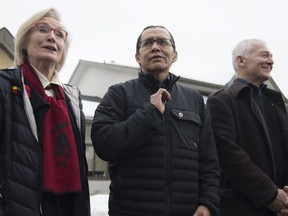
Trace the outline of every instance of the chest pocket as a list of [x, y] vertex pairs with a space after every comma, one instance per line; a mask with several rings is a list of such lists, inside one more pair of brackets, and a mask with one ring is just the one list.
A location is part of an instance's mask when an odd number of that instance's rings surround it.
[[173, 145], [177, 146], [177, 147], [198, 151], [198, 146], [200, 141], [200, 137], [202, 122], [200, 116], [196, 113], [190, 111], [177, 109], [171, 109], [171, 112], [172, 120], [169, 124], [171, 127], [171, 132], [172, 136], [171, 137]]

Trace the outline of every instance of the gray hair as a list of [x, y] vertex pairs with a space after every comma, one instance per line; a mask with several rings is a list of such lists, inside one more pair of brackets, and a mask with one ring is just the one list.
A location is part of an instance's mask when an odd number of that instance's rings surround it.
[[260, 43], [266, 45], [266, 42], [262, 40], [258, 39], [245, 39], [237, 44], [235, 48], [233, 49], [232, 54], [232, 61], [233, 67], [236, 73], [238, 69], [237, 58], [238, 56], [242, 56], [248, 58], [250, 54], [250, 51], [251, 45]]
[[[19, 28], [15, 38], [15, 45], [14, 62], [14, 66], [18, 67], [22, 65], [28, 57], [27, 54], [26, 47], [30, 37], [31, 33], [31, 29], [36, 25], [38, 21], [44, 17], [50, 17], [55, 19], [60, 22], [61, 20], [60, 13], [54, 8], [47, 8], [49, 9], [42, 10], [35, 14], [23, 23]], [[63, 54], [61, 60], [56, 64], [55, 69], [59, 72], [63, 66], [66, 59], [67, 54], [70, 43], [69, 37], [69, 33], [65, 42], [65, 46]]]

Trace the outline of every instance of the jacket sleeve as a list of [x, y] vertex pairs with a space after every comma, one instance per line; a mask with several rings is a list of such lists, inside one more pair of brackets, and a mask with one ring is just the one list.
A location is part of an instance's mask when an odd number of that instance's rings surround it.
[[0, 138], [1, 142], [4, 138], [3, 139], [4, 127], [4, 113], [3, 100], [3, 96], [1, 90], [0, 92]]
[[[3, 93], [0, 87], [0, 154], [3, 154], [3, 146], [1, 142], [2, 141], [4, 140], [4, 119], [5, 115], [4, 110], [5, 110], [3, 104], [4, 102], [3, 97]], [[0, 197], [0, 216], [4, 216], [3, 208], [2, 203], [2, 187], [1, 189], [3, 183], [2, 178], [2, 171], [4, 170], [0, 170]], [[0, 163], [1, 168], [0, 169], [3, 169], [3, 164]]]
[[211, 212], [211, 215], [215, 216], [219, 215], [219, 204], [220, 200], [219, 191], [219, 187], [220, 171], [217, 152], [213, 134], [212, 131], [210, 119], [206, 108], [205, 112], [202, 116], [202, 123], [201, 138], [199, 148], [199, 167], [200, 165], [199, 174], [200, 179], [199, 184], [199, 203], [208, 207]]
[[[237, 143], [238, 137], [237, 139], [236, 123], [231, 109], [227, 103], [216, 95], [217, 96], [210, 96], [207, 101], [207, 105], [211, 118], [214, 135], [217, 147], [220, 165], [226, 179], [232, 183], [230, 190], [238, 190], [247, 197], [259, 207], [263, 207], [273, 200], [273, 198], [277, 192], [277, 187], [271, 180], [250, 158], [246, 151], [242, 149], [240, 145]], [[224, 189], [221, 189], [223, 194], [226, 193]]]
[[91, 136], [92, 141], [96, 154], [102, 159], [108, 161], [117, 160], [129, 154], [137, 148], [146, 143], [147, 140], [162, 121], [162, 114], [149, 102], [145, 102], [142, 107], [136, 108], [135, 112], [133, 111], [130, 116], [126, 117], [127, 106], [126, 103], [126, 97], [124, 87], [120, 85], [114, 85], [116, 86], [111, 86], [98, 106], [95, 112], [92, 125]]

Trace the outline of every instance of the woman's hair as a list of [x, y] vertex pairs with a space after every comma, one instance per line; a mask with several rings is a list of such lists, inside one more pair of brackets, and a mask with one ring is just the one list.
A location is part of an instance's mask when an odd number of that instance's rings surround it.
[[250, 53], [250, 51], [251, 45], [260, 43], [265, 45], [267, 43], [262, 40], [256, 39], [245, 39], [237, 44], [235, 48], [233, 49], [232, 54], [232, 61], [233, 67], [236, 73], [238, 69], [237, 58], [238, 56], [249, 57]]
[[169, 30], [168, 31], [165, 27], [158, 25], [151, 25], [146, 27], [145, 27], [141, 33], [138, 37], [136, 44], [136, 52], [137, 54], [140, 48], [141, 38], [141, 37], [144, 31], [151, 28], [162, 28], [166, 30], [169, 34], [171, 38], [172, 47], [173, 47], [176, 52], [176, 47], [174, 38], [172, 34], [171, 34]]
[[[19, 28], [15, 38], [15, 45], [14, 62], [14, 66], [18, 67], [22, 65], [27, 59], [28, 58], [26, 48], [27, 45], [31, 34], [31, 29], [34, 28], [38, 21], [44, 17], [50, 17], [55, 19], [60, 22], [61, 21], [59, 12], [54, 8], [50, 8], [43, 10], [35, 14], [23, 23]], [[65, 41], [65, 46], [63, 54], [61, 60], [56, 64], [55, 69], [58, 71], [60, 71], [65, 62], [68, 50], [70, 44], [69, 37], [69, 33]]]

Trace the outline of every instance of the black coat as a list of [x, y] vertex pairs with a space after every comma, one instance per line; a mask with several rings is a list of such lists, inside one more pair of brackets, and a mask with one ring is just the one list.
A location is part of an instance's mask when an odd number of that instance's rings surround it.
[[[159, 86], [151, 76], [140, 74], [140, 78], [110, 87], [97, 109], [93, 121], [91, 137], [95, 150], [99, 157], [109, 162], [109, 170], [111, 179], [109, 205], [109, 215], [116, 216], [192, 216], [198, 205], [206, 205], [214, 216], [218, 214], [218, 189], [219, 173], [216, 149], [210, 125], [209, 118], [205, 115], [203, 97], [196, 91], [176, 83], [173, 87], [168, 85], [172, 99], [166, 102], [166, 107], [163, 116], [150, 102], [150, 96], [158, 90]], [[173, 81], [176, 75], [171, 75]]]
[[[216, 93], [208, 97], [207, 104], [210, 114], [219, 156], [220, 165], [222, 169], [222, 176], [220, 193], [221, 197], [220, 213], [224, 216], [228, 215], [241, 216], [276, 215], [265, 207], [268, 204], [274, 199], [277, 192], [278, 187], [283, 189], [283, 185], [277, 185], [275, 181], [277, 173], [275, 167], [276, 166], [269, 133], [265, 122], [256, 102], [252, 96], [252, 89], [238, 80], [236, 80], [231, 86]], [[280, 93], [267, 88], [262, 90], [271, 103], [270, 105], [277, 119], [283, 144], [283, 152], [285, 159], [283, 166], [288, 168], [288, 127], [287, 116], [284, 103]], [[285, 172], [283, 181], [288, 185], [288, 172]]]
[[[24, 95], [21, 68], [0, 71], [0, 167], [1, 194], [0, 203], [0, 216], [6, 215], [13, 216], [40, 216], [42, 197], [42, 164], [41, 127], [44, 116], [49, 106], [43, 99], [32, 90], [30, 99]], [[82, 216], [90, 216], [90, 201], [87, 174], [87, 164], [85, 156], [85, 145], [84, 141], [85, 123], [79, 91], [75, 87], [69, 86], [64, 86], [64, 90], [68, 106], [69, 113], [73, 122], [77, 148], [80, 168], [83, 193], [76, 196], [74, 205], [66, 207], [74, 208]]]

